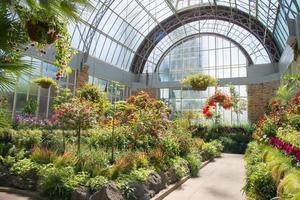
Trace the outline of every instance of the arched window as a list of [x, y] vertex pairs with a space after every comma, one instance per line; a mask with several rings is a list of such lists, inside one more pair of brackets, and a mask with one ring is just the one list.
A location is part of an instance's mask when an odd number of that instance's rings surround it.
[[179, 81], [188, 75], [193, 74], [208, 74], [219, 79], [221, 78], [247, 77], [247, 72], [246, 68], [249, 62], [244, 53], [238, 46], [236, 43], [227, 39], [222, 36], [212, 35], [197, 35], [181, 41], [170, 49], [161, 60], [158, 66], [158, 71], [160, 76], [160, 80], [164, 82], [169, 81]]

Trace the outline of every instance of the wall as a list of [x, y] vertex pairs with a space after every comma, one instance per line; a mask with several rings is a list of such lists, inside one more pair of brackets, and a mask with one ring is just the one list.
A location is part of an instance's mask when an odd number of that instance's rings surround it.
[[278, 81], [274, 81], [263, 83], [256, 84], [252, 84], [248, 85], [247, 91], [248, 95], [248, 117], [250, 122], [254, 123], [258, 120], [264, 115], [265, 111], [265, 107], [270, 100], [275, 94], [275, 93], [279, 86], [280, 82], [279, 79]]

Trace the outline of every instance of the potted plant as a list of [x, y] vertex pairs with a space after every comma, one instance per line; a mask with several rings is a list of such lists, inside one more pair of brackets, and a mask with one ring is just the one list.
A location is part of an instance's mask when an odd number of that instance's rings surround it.
[[[31, 46], [37, 46], [41, 53], [46, 54], [45, 47], [49, 45], [55, 44], [55, 54], [54, 65], [58, 68], [58, 72], [55, 79], [59, 80], [72, 72], [71, 68], [68, 65], [76, 51], [71, 48], [71, 39], [67, 29], [67, 23], [66, 23], [60, 19], [54, 14], [45, 12], [45, 9], [39, 8], [29, 10], [21, 6], [16, 6], [16, 11], [24, 25], [28, 36], [28, 40], [32, 41]], [[27, 46], [24, 50], [28, 50]]]
[[57, 82], [51, 78], [47, 77], [40, 77], [32, 81], [34, 83], [38, 85], [43, 88], [47, 89], [50, 88], [51, 84], [52, 85], [55, 87], [57, 87]]
[[208, 86], [216, 86], [217, 84], [217, 80], [211, 76], [210, 75], [198, 74], [194, 74], [196, 75], [191, 75], [182, 80], [181, 84], [182, 84], [183, 87], [190, 87], [194, 90], [201, 91], [206, 90]]

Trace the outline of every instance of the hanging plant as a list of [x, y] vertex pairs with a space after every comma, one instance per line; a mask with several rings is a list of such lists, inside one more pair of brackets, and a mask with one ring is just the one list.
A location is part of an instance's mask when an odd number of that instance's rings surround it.
[[58, 86], [58, 85], [56, 81], [51, 78], [47, 77], [42, 77], [38, 78], [32, 81], [34, 83], [45, 89], [49, 89], [52, 84], [56, 89]]
[[[44, 9], [40, 8], [29, 10], [21, 6], [16, 6], [15, 9], [19, 16], [25, 26], [25, 30], [27, 30], [28, 37], [31, 42], [31, 46], [35, 47], [36, 46], [42, 54], [46, 54], [45, 47], [50, 45], [55, 44], [55, 56], [54, 63], [58, 70], [56, 75], [56, 79], [59, 80], [72, 72], [71, 68], [68, 65], [76, 51], [72, 49], [70, 45], [71, 41], [70, 36], [67, 29], [67, 24], [61, 20], [53, 14], [46, 13]], [[30, 49], [27, 46], [25, 49], [26, 50]]]
[[59, 37], [59, 35], [65, 28], [66, 30], [66, 24], [60, 21], [55, 15], [47, 14], [46, 13], [44, 9], [40, 8], [29, 10], [28, 9], [21, 6], [16, 6], [15, 9], [24, 25], [28, 35], [30, 41], [35, 42], [42, 46], [45, 45], [50, 45], [54, 43]]
[[74, 55], [76, 54], [76, 50], [72, 49], [70, 43], [71, 43], [70, 39], [71, 40], [69, 33], [65, 30], [62, 32], [63, 34], [55, 43], [56, 46], [55, 51], [55, 57], [54, 64], [58, 69], [58, 71], [56, 75], [56, 80], [60, 80], [61, 79], [72, 72], [72, 70], [70, 66], [69, 68], [69, 63]]
[[196, 75], [191, 75], [182, 80], [181, 84], [182, 84], [183, 87], [190, 87], [194, 90], [201, 91], [206, 90], [208, 86], [216, 86], [217, 84], [217, 80], [211, 76], [210, 75], [198, 74], [194, 74]]

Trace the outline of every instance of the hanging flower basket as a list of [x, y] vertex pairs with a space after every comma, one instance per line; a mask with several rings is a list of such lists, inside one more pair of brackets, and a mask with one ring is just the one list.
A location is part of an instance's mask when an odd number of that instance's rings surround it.
[[26, 27], [28, 35], [30, 39], [30, 40], [41, 43], [46, 39], [48, 30], [49, 30], [49, 25], [46, 23], [39, 21], [30, 20], [26, 23]]
[[38, 78], [34, 80], [33, 79], [33, 83], [34, 83], [45, 89], [49, 89], [51, 85], [54, 85], [56, 88], [57, 84], [52, 78], [46, 77], [41, 77], [39, 78]]
[[53, 44], [58, 38], [59, 30], [51, 29], [49, 31], [48, 29], [46, 40], [47, 40], [47, 44]]
[[181, 84], [182, 84], [183, 87], [190, 87], [194, 90], [200, 91], [204, 91], [207, 90], [208, 86], [216, 86], [217, 84], [217, 80], [214, 78], [208, 75], [198, 74], [194, 75], [191, 75], [182, 80]]

